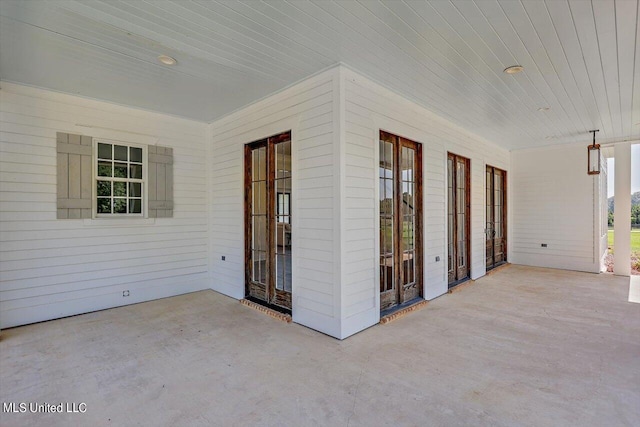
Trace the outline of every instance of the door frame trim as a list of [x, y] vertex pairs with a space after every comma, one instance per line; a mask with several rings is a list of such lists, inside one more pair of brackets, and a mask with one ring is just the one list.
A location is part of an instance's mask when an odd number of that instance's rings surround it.
[[[276, 290], [275, 273], [272, 268], [275, 264], [275, 253], [274, 249], [275, 235], [271, 229], [271, 221], [275, 218], [276, 206], [268, 201], [266, 206], [267, 255], [266, 271], [267, 285], [265, 291], [266, 301], [250, 295], [251, 279], [251, 213], [249, 207], [251, 203], [250, 198], [251, 192], [247, 190], [251, 180], [252, 165], [249, 159], [253, 150], [257, 148], [266, 147], [267, 160], [266, 165], [266, 188], [267, 196], [275, 194], [275, 175], [272, 176], [275, 163], [275, 150], [269, 147], [274, 147], [280, 142], [289, 141], [291, 146], [291, 160], [293, 164], [294, 150], [292, 130], [287, 130], [243, 145], [243, 172], [244, 180], [243, 184], [244, 198], [243, 208], [244, 228], [244, 278], [245, 298], [284, 313], [291, 314], [293, 306], [293, 273], [294, 267], [293, 262], [293, 241], [292, 245], [291, 266], [292, 273], [291, 292]], [[289, 308], [274, 304], [280, 294], [289, 294], [288, 300]], [[292, 169], [292, 187], [291, 192], [293, 195], [293, 166]], [[292, 219], [295, 215], [290, 212]]]
[[[485, 164], [485, 180], [486, 182], [486, 172], [487, 168], [491, 168], [494, 170], [499, 169], [503, 174], [503, 201], [502, 205], [503, 217], [503, 229], [504, 241], [503, 246], [504, 256], [504, 260], [496, 265], [495, 261], [491, 268], [487, 268], [486, 263], [486, 235], [485, 233], [485, 270], [490, 271], [497, 267], [508, 263], [508, 225], [509, 223], [507, 213], [508, 215], [508, 179], [507, 181], [508, 173], [506, 170], [489, 164]], [[487, 204], [486, 195], [486, 191], [489, 184], [485, 182], [485, 201], [484, 205], [485, 227], [488, 222], [488, 218], [486, 216], [486, 208]]]
[[[420, 142], [383, 129], [379, 128], [377, 134], [374, 159], [375, 165], [374, 169], [375, 175], [375, 218], [375, 257], [376, 271], [375, 275], [376, 297], [376, 307], [381, 316], [393, 311], [399, 306], [405, 307], [405, 302], [381, 310], [380, 273], [380, 221], [379, 194], [380, 188], [379, 167], [380, 157], [379, 142], [383, 133], [397, 139], [393, 146], [394, 166], [393, 174], [395, 186], [399, 186], [401, 171], [398, 161], [403, 145], [403, 140], [415, 145], [415, 162], [418, 166], [418, 175], [415, 181], [416, 188], [415, 193], [419, 195], [418, 206], [420, 210], [420, 215], [416, 215], [416, 228], [420, 231], [415, 234], [415, 256], [419, 262], [416, 263], [415, 279], [418, 284], [418, 296], [410, 300], [425, 299], [424, 237], [424, 217], [425, 213], [424, 204], [424, 144]], [[402, 200], [397, 195], [394, 187], [394, 197], [393, 206], [396, 213], [393, 228], [397, 229], [402, 220], [401, 213]], [[400, 267], [401, 263], [398, 257], [394, 257], [394, 281], [396, 281], [396, 294], [402, 295], [404, 285], [397, 280], [400, 276]], [[394, 239], [394, 253], [398, 253], [402, 241]]]
[[[460, 158], [465, 160], [466, 166], [465, 182], [466, 188], [465, 195], [466, 213], [465, 217], [466, 237], [467, 276], [463, 278], [457, 278], [454, 282], [449, 282], [448, 271], [448, 262], [444, 263], [445, 275], [445, 280], [448, 290], [467, 280], [471, 279], [472, 275], [471, 244], [472, 235], [471, 228], [471, 213], [472, 215], [471, 196], [472, 192], [471, 185], [471, 177], [472, 171], [471, 158], [447, 151], [445, 157], [445, 223], [446, 227], [445, 232], [445, 253], [448, 261], [448, 248], [449, 244], [448, 233], [449, 226], [448, 195], [448, 160], [451, 155], [454, 159], [454, 168], [456, 158]], [[454, 260], [454, 269], [457, 270], [457, 260]], [[457, 222], [457, 213], [454, 217], [455, 224]], [[454, 186], [454, 197], [457, 189]], [[457, 206], [457, 199], [453, 206]], [[453, 243], [455, 244], [457, 248], [457, 243]]]

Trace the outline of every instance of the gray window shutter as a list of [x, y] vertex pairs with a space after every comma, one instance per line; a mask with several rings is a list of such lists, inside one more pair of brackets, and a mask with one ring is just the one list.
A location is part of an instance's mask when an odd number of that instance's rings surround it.
[[173, 149], [169, 147], [153, 146], [148, 146], [148, 216], [152, 218], [173, 217]]
[[57, 132], [57, 219], [71, 219], [92, 218], [92, 137]]

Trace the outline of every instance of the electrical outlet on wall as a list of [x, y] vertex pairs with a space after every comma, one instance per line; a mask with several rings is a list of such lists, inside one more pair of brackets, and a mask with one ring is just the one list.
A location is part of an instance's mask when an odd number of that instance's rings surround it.
[[547, 244], [546, 243], [542, 243], [541, 246], [541, 247], [546, 248], [547, 246]]

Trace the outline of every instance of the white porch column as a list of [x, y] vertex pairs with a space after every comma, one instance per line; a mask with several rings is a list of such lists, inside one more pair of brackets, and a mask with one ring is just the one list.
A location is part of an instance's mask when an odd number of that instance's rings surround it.
[[615, 172], [614, 191], [615, 195], [614, 230], [614, 274], [624, 276], [630, 276], [630, 259], [631, 205], [630, 195], [631, 195], [631, 143], [619, 143], [614, 146], [615, 168]]

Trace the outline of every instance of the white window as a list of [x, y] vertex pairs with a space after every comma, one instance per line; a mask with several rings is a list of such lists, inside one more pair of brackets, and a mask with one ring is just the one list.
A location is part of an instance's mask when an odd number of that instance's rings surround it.
[[146, 200], [147, 154], [146, 146], [94, 139], [95, 143], [94, 186], [93, 211], [96, 217], [119, 216], [145, 216]]

